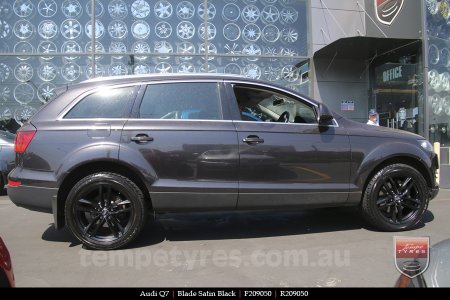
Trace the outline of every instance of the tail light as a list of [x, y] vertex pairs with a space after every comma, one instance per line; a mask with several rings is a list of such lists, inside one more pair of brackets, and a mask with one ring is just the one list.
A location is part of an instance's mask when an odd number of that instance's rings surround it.
[[32, 130], [34, 131], [19, 131], [16, 133], [16, 137], [15, 141], [14, 150], [17, 153], [21, 153], [25, 152], [28, 146], [32, 140], [35, 135], [36, 131], [37, 130]]
[[8, 179], [8, 186], [14, 187], [18, 187], [22, 184], [21, 183], [20, 181], [14, 181], [10, 179]]

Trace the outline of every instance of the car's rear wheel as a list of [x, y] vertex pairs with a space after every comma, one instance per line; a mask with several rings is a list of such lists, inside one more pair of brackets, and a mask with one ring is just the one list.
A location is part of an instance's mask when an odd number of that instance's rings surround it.
[[134, 182], [123, 176], [113, 173], [97, 173], [88, 176], [82, 179], [73, 187], [68, 196], [65, 207], [65, 211], [66, 223], [74, 235], [86, 246], [93, 249], [107, 250], [121, 248], [128, 244], [136, 238], [142, 230], [146, 223], [147, 215], [147, 211], [145, 199], [142, 192]]
[[376, 228], [385, 231], [399, 231], [411, 229], [419, 223], [428, 206], [429, 198], [429, 193], [426, 181], [419, 171], [409, 165], [401, 164], [393, 164], [385, 167], [375, 174], [368, 184], [364, 193], [361, 206], [363, 214], [367, 221]]

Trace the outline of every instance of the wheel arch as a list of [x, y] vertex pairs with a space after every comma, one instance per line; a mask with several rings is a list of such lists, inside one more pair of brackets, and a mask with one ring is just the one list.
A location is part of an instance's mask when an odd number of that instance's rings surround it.
[[429, 188], [431, 188], [433, 183], [432, 175], [429, 170], [425, 163], [420, 159], [416, 157], [404, 155], [394, 156], [387, 158], [375, 165], [365, 178], [363, 187], [362, 191], [361, 202], [364, 196], [364, 192], [366, 189], [368, 184], [375, 174], [387, 166], [394, 164], [404, 164], [412, 167], [419, 171], [423, 176], [426, 181]]
[[53, 206], [53, 211], [55, 222], [55, 227], [59, 229], [65, 226], [65, 215], [64, 210], [66, 199], [72, 187], [81, 179], [91, 174], [102, 172], [109, 172], [118, 174], [128, 178], [136, 184], [140, 188], [144, 195], [146, 201], [150, 210], [154, 209], [153, 208], [149, 192], [149, 181], [144, 178], [137, 169], [120, 161], [112, 160], [98, 160], [75, 166], [67, 172], [65, 177], [60, 180], [59, 188], [55, 204]]

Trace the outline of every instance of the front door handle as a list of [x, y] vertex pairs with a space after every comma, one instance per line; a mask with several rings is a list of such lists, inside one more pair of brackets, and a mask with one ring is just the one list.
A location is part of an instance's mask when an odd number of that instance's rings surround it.
[[251, 135], [243, 139], [243, 143], [244, 142], [248, 144], [255, 144], [264, 143], [264, 139], [262, 139], [255, 135]]
[[137, 143], [143, 144], [148, 142], [153, 141], [153, 138], [148, 136], [149, 135], [143, 134], [139, 134], [131, 138], [131, 141], [133, 141]]

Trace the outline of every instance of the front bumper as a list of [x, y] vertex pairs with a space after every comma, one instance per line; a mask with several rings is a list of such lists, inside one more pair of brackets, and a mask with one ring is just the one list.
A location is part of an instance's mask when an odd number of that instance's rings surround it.
[[434, 199], [437, 195], [439, 192], [439, 186], [436, 186], [431, 189], [430, 190], [430, 200]]
[[437, 178], [437, 174], [439, 167], [439, 163], [437, 155], [435, 154], [432, 160], [432, 185], [430, 189], [430, 200], [434, 199], [437, 195], [439, 192], [439, 184]]

